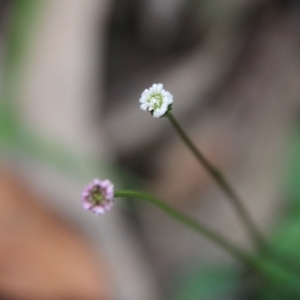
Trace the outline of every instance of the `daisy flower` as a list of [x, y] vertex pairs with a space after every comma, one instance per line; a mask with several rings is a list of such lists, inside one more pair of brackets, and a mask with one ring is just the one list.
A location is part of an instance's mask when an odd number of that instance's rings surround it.
[[148, 89], [144, 90], [144, 91], [141, 96], [139, 102], [141, 103], [140, 108], [145, 111], [150, 111], [153, 116], [157, 118], [161, 117], [165, 115], [167, 111], [171, 109], [171, 105], [173, 102], [173, 95], [169, 92], [163, 89], [163, 84], [159, 83], [160, 84], [154, 84]]
[[88, 185], [87, 185], [82, 193], [82, 205], [85, 210], [89, 210], [96, 214], [102, 214], [111, 209], [113, 205], [114, 199], [113, 200], [114, 194], [114, 185], [110, 182], [112, 181], [106, 180], [95, 179]]

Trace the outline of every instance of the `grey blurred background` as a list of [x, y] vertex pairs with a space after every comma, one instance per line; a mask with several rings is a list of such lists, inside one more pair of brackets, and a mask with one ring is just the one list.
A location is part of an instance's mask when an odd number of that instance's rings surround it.
[[[137, 300], [249, 299], [251, 294], [242, 284], [225, 284], [226, 288], [212, 287], [200, 276], [206, 269], [224, 267], [235, 270], [238, 266], [227, 254], [175, 222], [156, 209], [132, 200], [117, 200], [114, 209], [103, 217], [97, 217], [81, 209], [80, 197], [83, 187], [95, 177], [113, 179], [116, 187], [145, 189], [205, 223], [249, 251], [253, 250], [252, 243], [226, 199], [174, 133], [167, 119], [155, 119], [140, 110], [138, 100], [143, 90], [160, 81], [174, 96], [173, 111], [198, 146], [214, 164], [223, 170], [242, 197], [250, 213], [265, 235], [280, 247], [288, 244], [288, 252], [296, 255], [300, 242], [297, 238], [300, 228], [300, 214], [291, 218], [291, 212], [297, 212], [300, 195], [299, 185], [300, 135], [298, 119], [300, 103], [300, 1], [252, 0], [114, 0], [1, 0], [0, 8], [0, 203], [3, 213], [0, 217], [0, 266], [0, 294], [5, 299], [99, 299]], [[204, 289], [211, 289], [218, 292], [202, 294]]]

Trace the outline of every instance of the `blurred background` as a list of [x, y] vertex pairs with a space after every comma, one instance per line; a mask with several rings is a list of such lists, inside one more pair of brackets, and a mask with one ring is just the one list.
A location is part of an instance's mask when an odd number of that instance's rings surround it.
[[186, 300], [263, 299], [266, 292], [247, 283], [237, 263], [225, 253], [172, 220], [155, 208], [135, 200], [117, 200], [113, 210], [104, 216], [98, 217], [81, 209], [81, 190], [95, 177], [111, 179], [117, 188], [143, 189], [160, 197], [170, 204], [198, 219], [250, 252], [254, 249], [233, 208], [175, 134], [167, 119], [155, 119], [140, 110], [138, 100], [143, 90], [160, 81], [174, 96], [173, 112], [199, 147], [214, 164], [223, 170], [237, 190], [254, 220], [272, 244], [300, 268], [300, 125], [298, 120], [300, 109], [300, 2], [296, 0], [98, 0], [1, 0], [0, 5], [0, 299], [115, 300]]

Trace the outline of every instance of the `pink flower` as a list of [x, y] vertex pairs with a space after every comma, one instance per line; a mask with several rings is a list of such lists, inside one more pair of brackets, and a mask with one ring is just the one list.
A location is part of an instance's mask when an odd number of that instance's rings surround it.
[[114, 199], [114, 186], [111, 181], [107, 180], [94, 179], [89, 185], [87, 185], [82, 193], [82, 205], [85, 210], [89, 210], [96, 214], [102, 214], [111, 209], [113, 205]]

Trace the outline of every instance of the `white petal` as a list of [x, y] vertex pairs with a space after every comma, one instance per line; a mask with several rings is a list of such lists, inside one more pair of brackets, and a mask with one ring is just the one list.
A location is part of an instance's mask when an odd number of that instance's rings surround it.
[[141, 96], [144, 97], [142, 96], [146, 96], [146, 97], [150, 94], [150, 90], [148, 89], [146, 89], [142, 94]]
[[149, 88], [149, 92], [151, 95], [154, 91], [154, 85]]
[[140, 100], [142, 101], [146, 101], [149, 97], [149, 95], [141, 95]]
[[140, 105], [140, 108], [145, 111], [147, 110], [149, 106], [148, 103], [144, 103]]
[[158, 85], [157, 83], [157, 88], [158, 92], [164, 91], [163, 88], [163, 84], [159, 83]]
[[155, 116], [156, 114], [156, 117], [160, 117], [166, 113], [167, 111], [168, 106], [166, 105], [162, 105], [158, 110], [157, 108], [155, 112], [156, 112]]
[[173, 97], [168, 97], [166, 102], [168, 105], [173, 103]]
[[139, 100], [140, 103], [145, 103], [147, 98], [145, 97], [141, 97]]
[[163, 115], [167, 110], [168, 108], [168, 104], [163, 104], [159, 110]]
[[158, 118], [162, 115], [160, 111], [159, 110], [155, 110], [153, 114], [153, 117]]

